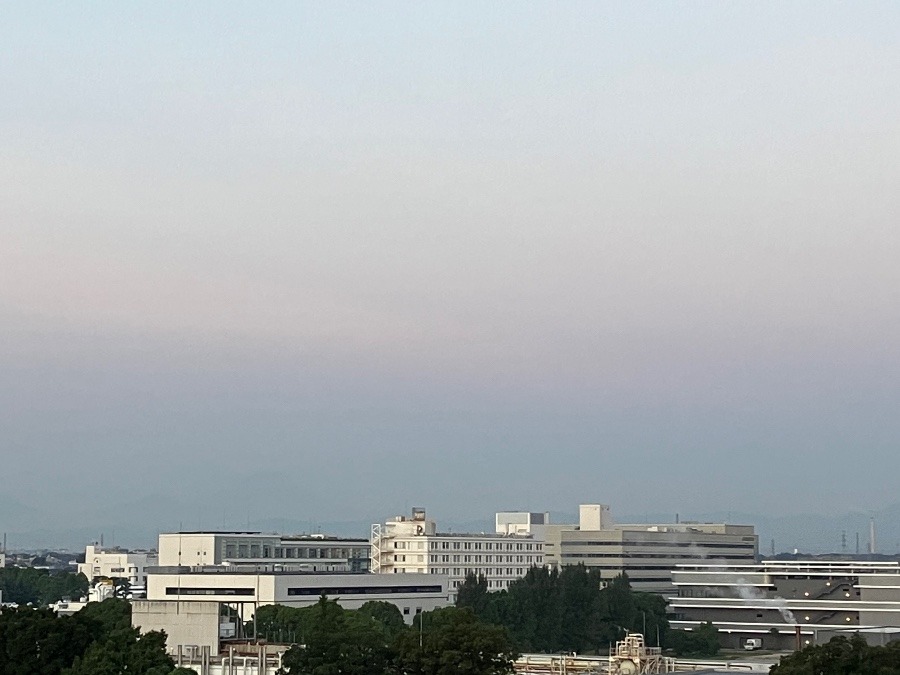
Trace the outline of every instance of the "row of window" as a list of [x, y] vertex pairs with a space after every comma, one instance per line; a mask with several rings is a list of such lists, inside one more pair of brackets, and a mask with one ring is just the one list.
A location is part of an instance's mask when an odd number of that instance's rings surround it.
[[[320, 596], [355, 595], [440, 593], [444, 590], [441, 585], [414, 585], [410, 586], [370, 586], [348, 587], [310, 587], [288, 588], [286, 593], [290, 596]], [[166, 587], [166, 595], [211, 596], [254, 596], [254, 589], [241, 587], [235, 588], [196, 587], [190, 588]]]
[[[542, 543], [484, 542], [437, 541], [431, 540], [428, 545], [431, 550], [453, 550], [476, 551], [541, 551], [543, 547]], [[420, 541], [409, 542], [405, 541], [394, 541], [394, 548], [402, 550], [424, 550], [426, 542]]]
[[[511, 581], [509, 580], [487, 580], [487, 587], [490, 589], [500, 590], [509, 588]], [[455, 580], [451, 582], [451, 588], [455, 590], [460, 588], [465, 581], [460, 580]]]
[[[488, 564], [495, 563], [517, 563], [538, 564], [542, 562], [541, 556], [523, 555], [509, 555], [505, 556], [499, 555], [477, 555], [430, 555], [430, 562], [431, 564], [452, 562], [455, 563], [472, 563], [479, 564], [483, 563]], [[422, 556], [418, 556], [420, 563]]]
[[711, 549], [731, 548], [755, 550], [755, 544], [740, 542], [729, 543], [717, 542], [683, 542], [661, 541], [606, 541], [566, 540], [561, 543], [566, 546], [610, 546], [622, 548], [643, 547], [678, 548]]
[[431, 568], [430, 574], [442, 574], [450, 576], [467, 576], [471, 574], [482, 575], [486, 577], [497, 576], [504, 576], [516, 578], [524, 576], [527, 568], [498, 568], [489, 567], [485, 568]]
[[291, 596], [311, 596], [358, 595], [393, 594], [441, 593], [443, 589], [441, 585], [415, 585], [411, 586], [381, 586], [347, 587], [288, 588], [287, 594]]

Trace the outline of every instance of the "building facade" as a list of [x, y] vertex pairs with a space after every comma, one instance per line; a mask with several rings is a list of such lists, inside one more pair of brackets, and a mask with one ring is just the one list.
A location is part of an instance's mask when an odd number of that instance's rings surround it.
[[490, 591], [506, 590], [513, 581], [524, 576], [531, 567], [544, 565], [543, 542], [528, 534], [499, 534], [487, 533], [473, 534], [439, 533], [434, 520], [427, 519], [425, 509], [413, 509], [411, 517], [399, 516], [383, 524], [372, 525], [371, 547], [372, 555], [372, 572], [383, 575], [406, 574], [429, 574], [449, 577], [450, 602], [455, 601], [457, 590], [469, 574], [484, 575]]
[[677, 594], [670, 599], [671, 627], [691, 630], [707, 620], [719, 629], [724, 647], [737, 647], [749, 638], [761, 639], [764, 649], [788, 649], [817, 643], [848, 630], [884, 634], [887, 629], [900, 627], [900, 563], [817, 559], [809, 561], [767, 561], [756, 564], [727, 564], [710, 562], [676, 565], [672, 575]]
[[364, 539], [341, 538], [322, 535], [295, 535], [285, 536], [255, 532], [191, 532], [162, 533], [159, 538], [159, 566], [255, 565], [271, 571], [354, 572], [365, 572], [369, 570], [369, 542]]
[[102, 578], [112, 579], [117, 578], [126, 579], [133, 590], [142, 589], [146, 583], [146, 573], [148, 568], [158, 565], [158, 555], [152, 551], [133, 551], [112, 547], [106, 548], [96, 545], [88, 545], [85, 550], [85, 561], [77, 566], [78, 572], [82, 574], [90, 581]]
[[719, 560], [729, 563], [754, 563], [758, 556], [758, 538], [752, 526], [702, 523], [648, 524], [614, 524], [608, 505], [581, 505], [579, 523], [575, 525], [549, 525], [544, 528], [544, 550], [546, 564], [558, 566], [580, 564], [600, 570], [603, 577], [611, 579], [625, 572], [635, 590], [673, 594], [672, 571], [678, 564], [690, 561]]
[[191, 645], [208, 645], [212, 654], [219, 653], [220, 639], [247, 638], [241, 632], [260, 606], [276, 604], [294, 607], [312, 606], [324, 595], [347, 609], [358, 609], [368, 601], [385, 601], [397, 606], [406, 622], [411, 624], [416, 614], [450, 605], [447, 576], [429, 574], [381, 575], [362, 573], [323, 573], [267, 570], [252, 566], [240, 567], [215, 565], [203, 567], [160, 567], [151, 569], [148, 578], [146, 599], [133, 602], [132, 623], [143, 630], [166, 630], [169, 653]]

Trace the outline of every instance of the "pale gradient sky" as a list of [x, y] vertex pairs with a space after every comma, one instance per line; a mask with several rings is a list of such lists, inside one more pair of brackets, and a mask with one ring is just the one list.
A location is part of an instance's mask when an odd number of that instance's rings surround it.
[[197, 508], [314, 519], [379, 518], [422, 503], [439, 518], [475, 518], [507, 507], [573, 511], [578, 502], [608, 502], [619, 512], [737, 510], [765, 513], [878, 508], [897, 500], [900, 442], [900, 7], [894, 2], [348, 3], [331, 2], [51, 3], [21, 1], [0, 7], [0, 431], [5, 495], [66, 518], [95, 503], [98, 488], [113, 502], [179, 495]]

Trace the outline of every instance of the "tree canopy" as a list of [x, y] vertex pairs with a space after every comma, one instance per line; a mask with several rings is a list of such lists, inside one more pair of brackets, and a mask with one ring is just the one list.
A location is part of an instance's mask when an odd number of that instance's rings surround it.
[[838, 636], [831, 639], [827, 644], [811, 646], [782, 658], [779, 664], [770, 670], [771, 675], [893, 675], [900, 672], [900, 642], [893, 642], [885, 646], [869, 646], [858, 633], [850, 637]]
[[664, 599], [659, 595], [632, 591], [626, 575], [619, 576], [606, 583], [598, 571], [579, 564], [556, 569], [533, 568], [522, 578], [512, 583], [507, 591], [488, 592], [485, 577], [469, 576], [458, 591], [457, 606], [470, 608], [479, 619], [506, 627], [519, 651], [553, 653], [562, 651], [584, 653], [598, 652], [622, 637], [626, 631], [644, 633], [648, 644], [666, 643], [669, 630]]
[[59, 617], [49, 609], [23, 606], [0, 608], [0, 675], [120, 675], [124, 673], [140, 673], [144, 675], [172, 675], [175, 671], [174, 663], [165, 653], [165, 634], [152, 632], [143, 635], [131, 626], [129, 602], [110, 598], [102, 603], [90, 603], [75, 615]]
[[673, 650], [676, 656], [697, 657], [713, 656], [717, 655], [720, 649], [720, 642], [718, 631], [711, 622], [702, 624], [692, 631], [674, 630], [669, 633], [669, 645]]
[[0, 588], [4, 602], [19, 604], [34, 604], [47, 605], [66, 598], [76, 600], [86, 595], [89, 583], [84, 575], [68, 572], [56, 572], [44, 569], [8, 567], [0, 568]]
[[383, 602], [368, 602], [358, 610], [343, 609], [335, 601], [322, 597], [315, 606], [306, 608], [264, 607], [257, 612], [258, 631], [275, 635], [287, 632], [303, 637], [283, 657], [283, 672], [293, 675], [418, 675], [505, 675], [511, 672], [515, 655], [505, 629], [480, 622], [470, 610], [450, 607], [417, 615], [413, 627], [407, 626], [395, 605]]

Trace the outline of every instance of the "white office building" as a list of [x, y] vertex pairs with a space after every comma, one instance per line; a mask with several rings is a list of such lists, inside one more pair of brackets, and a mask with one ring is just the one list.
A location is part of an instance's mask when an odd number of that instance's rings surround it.
[[88, 545], [85, 550], [85, 562], [78, 564], [78, 572], [82, 574], [90, 581], [101, 579], [125, 579], [133, 589], [139, 589], [145, 586], [147, 568], [159, 565], [158, 555], [153, 551], [134, 551], [113, 547], [104, 547], [97, 545]]
[[414, 508], [411, 517], [398, 516], [383, 524], [372, 525], [372, 571], [379, 574], [424, 574], [445, 576], [449, 578], [450, 601], [455, 601], [457, 590], [469, 574], [484, 575], [490, 591], [505, 590], [514, 581], [524, 576], [530, 567], [544, 565], [543, 543], [530, 534], [463, 533], [438, 533], [435, 521], [427, 518], [424, 509]]

